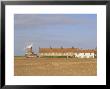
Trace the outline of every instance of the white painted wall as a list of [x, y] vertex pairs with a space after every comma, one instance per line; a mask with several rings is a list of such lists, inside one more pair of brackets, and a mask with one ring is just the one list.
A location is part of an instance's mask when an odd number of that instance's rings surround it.
[[75, 56], [79, 58], [94, 58], [94, 53], [81, 53], [77, 54], [76, 52]]
[[68, 52], [70, 53], [40, 53], [39, 56], [71, 56], [75, 55], [75, 57], [82, 58], [94, 58], [95, 54], [93, 53], [72, 53]]

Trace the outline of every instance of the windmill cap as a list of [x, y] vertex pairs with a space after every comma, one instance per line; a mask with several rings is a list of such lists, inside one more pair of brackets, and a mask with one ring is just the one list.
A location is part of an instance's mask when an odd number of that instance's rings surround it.
[[31, 48], [32, 47], [32, 43], [31, 45], [29, 45], [25, 48]]

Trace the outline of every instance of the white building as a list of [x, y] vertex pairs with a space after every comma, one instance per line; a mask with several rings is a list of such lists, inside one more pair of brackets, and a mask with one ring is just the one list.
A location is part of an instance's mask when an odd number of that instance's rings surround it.
[[75, 57], [80, 58], [95, 58], [96, 56], [96, 50], [80, 50], [79, 53], [75, 53]]

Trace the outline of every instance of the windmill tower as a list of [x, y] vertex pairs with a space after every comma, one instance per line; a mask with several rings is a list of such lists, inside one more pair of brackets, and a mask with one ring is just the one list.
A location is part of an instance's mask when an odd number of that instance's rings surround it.
[[26, 50], [25, 57], [30, 58], [31, 57], [35, 57], [36, 56], [33, 51], [32, 48], [32, 44], [31, 44], [27, 46], [26, 45]]

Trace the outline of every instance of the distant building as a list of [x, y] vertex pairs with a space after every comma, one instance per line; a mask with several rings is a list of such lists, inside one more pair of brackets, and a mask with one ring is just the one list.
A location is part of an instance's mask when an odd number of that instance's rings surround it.
[[35, 55], [32, 49], [32, 43], [30, 46], [29, 44], [26, 48], [26, 50], [25, 57], [29, 58], [36, 57], [59, 57], [74, 58], [96, 58], [97, 57], [97, 53], [96, 49], [82, 49], [71, 47], [73, 48], [62, 48], [64, 47], [58, 48], [51, 48], [53, 47], [47, 48], [39, 48], [39, 51], [38, 56], [36, 53]]
[[48, 56], [56, 57], [54, 56], [61, 57], [74, 58], [95, 58], [96, 56], [96, 50], [92, 49], [84, 50], [77, 48], [72, 48], [74, 47], [70, 48], [66, 48], [60, 47], [62, 48], [39, 48], [39, 57], [50, 57]]

